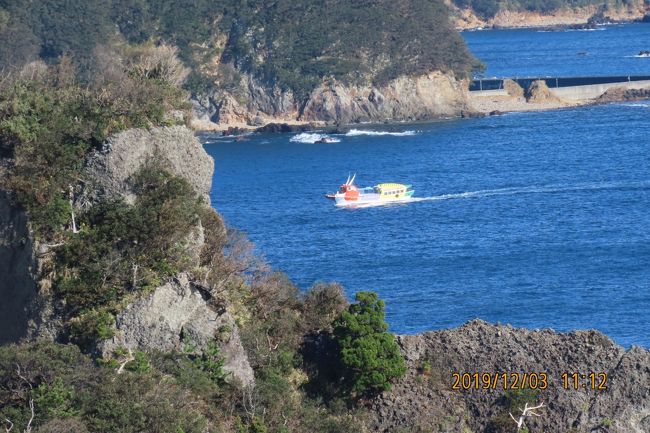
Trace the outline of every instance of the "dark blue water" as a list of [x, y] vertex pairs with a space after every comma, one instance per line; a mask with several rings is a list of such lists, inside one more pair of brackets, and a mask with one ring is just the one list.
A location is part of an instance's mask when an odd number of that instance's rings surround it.
[[486, 77], [590, 76], [625, 75], [650, 75], [650, 58], [633, 57], [643, 50], [650, 50], [650, 24], [631, 24], [600, 27], [596, 30], [584, 31], [569, 30], [549, 32], [523, 29], [461, 32], [474, 55], [487, 65], [487, 70], [482, 74]]
[[[339, 144], [294, 143], [288, 134], [256, 136], [244, 142], [206, 137], [206, 149], [215, 159], [216, 168], [212, 196], [213, 204], [231, 225], [246, 232], [273, 266], [286, 272], [303, 289], [320, 280], [342, 282], [350, 296], [361, 290], [375, 290], [386, 300], [388, 320], [394, 332], [407, 333], [455, 326], [475, 317], [531, 328], [551, 327], [560, 330], [597, 328], [624, 345], [650, 345], [650, 102], [643, 102], [422, 124], [373, 128], [389, 132], [416, 131], [410, 136], [339, 136]], [[388, 181], [412, 183], [421, 202], [366, 209], [338, 209], [321, 194], [335, 190], [350, 172], [356, 172], [360, 187]]]

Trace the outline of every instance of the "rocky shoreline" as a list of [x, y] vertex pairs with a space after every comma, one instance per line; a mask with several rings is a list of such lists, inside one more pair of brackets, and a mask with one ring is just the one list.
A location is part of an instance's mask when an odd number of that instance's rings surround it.
[[455, 27], [458, 30], [509, 29], [532, 28], [584, 28], [588, 26], [593, 26], [607, 24], [619, 24], [637, 22], [648, 22], [650, 13], [649, 7], [642, 2], [633, 2], [629, 5], [616, 8], [604, 8], [602, 4], [570, 9], [568, 8], [545, 13], [522, 11], [511, 11], [503, 10], [498, 12], [493, 18], [483, 18], [470, 9], [461, 9], [450, 3]]
[[[431, 121], [453, 118], [473, 118], [500, 115], [507, 113], [543, 111], [607, 104], [607, 103], [641, 101], [650, 99], [650, 89], [634, 89], [612, 88], [596, 99], [574, 100], [565, 100], [546, 94], [531, 99], [525, 96], [522, 88], [521, 93], [486, 97], [473, 95], [469, 91], [466, 109], [460, 112], [457, 116], [445, 117], [434, 117], [411, 122], [405, 121], [363, 122], [367, 125], [392, 124], [407, 124], [430, 120]], [[258, 127], [240, 123], [234, 124], [221, 124], [214, 127], [207, 127], [201, 128], [201, 124], [194, 124], [194, 130], [199, 133], [215, 133], [225, 136], [242, 137], [247, 134], [254, 133], [297, 133], [313, 131], [319, 131], [327, 134], [344, 133], [357, 126], [361, 123], [309, 122], [287, 121], [283, 119], [270, 119], [270, 122]]]

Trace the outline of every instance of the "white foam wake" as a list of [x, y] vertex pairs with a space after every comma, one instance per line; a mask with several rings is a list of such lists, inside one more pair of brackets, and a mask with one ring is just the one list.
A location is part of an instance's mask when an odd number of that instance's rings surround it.
[[387, 136], [385, 135], [394, 136], [411, 136], [416, 135], [417, 132], [412, 130], [400, 132], [379, 131], [367, 130], [352, 129], [345, 134], [347, 136], [361, 136], [365, 135], [370, 136]]
[[496, 196], [526, 194], [552, 193], [569, 192], [598, 191], [620, 189], [630, 190], [639, 189], [650, 189], [650, 182], [622, 183], [611, 182], [613, 183], [592, 183], [569, 185], [555, 185], [539, 186], [517, 187], [472, 191], [466, 192], [445, 194], [441, 195], [426, 197], [418, 197], [412, 198], [412, 201], [431, 201], [470, 198], [478, 198]]
[[309, 143], [315, 143], [326, 138], [331, 142], [340, 142], [340, 139], [334, 138], [329, 136], [325, 134], [311, 133], [300, 133], [290, 138], [290, 142]]

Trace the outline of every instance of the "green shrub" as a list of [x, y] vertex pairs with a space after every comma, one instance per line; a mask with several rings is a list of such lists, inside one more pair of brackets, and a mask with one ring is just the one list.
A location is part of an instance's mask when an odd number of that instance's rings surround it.
[[143, 373], [147, 373], [151, 371], [151, 366], [147, 357], [146, 353], [140, 351], [136, 351], [133, 355], [134, 359], [125, 365], [125, 369], [129, 371], [142, 374]]
[[74, 392], [74, 388], [70, 386], [66, 386], [61, 378], [57, 377], [51, 384], [44, 382], [34, 390], [34, 400], [35, 406], [39, 408], [39, 413], [45, 413], [46, 418], [63, 418], [72, 417], [78, 415], [79, 411], [73, 407]]
[[202, 355], [195, 358], [193, 362], [197, 369], [203, 371], [212, 382], [218, 385], [222, 384], [226, 375], [223, 370], [224, 360], [220, 353], [218, 345], [214, 342], [210, 342]]
[[108, 311], [99, 309], [101, 310], [91, 310], [69, 322], [69, 330], [70, 340], [82, 348], [88, 349], [92, 347], [95, 342], [112, 338], [114, 333], [115, 316]]
[[391, 380], [403, 376], [406, 371], [405, 364], [393, 335], [387, 332], [387, 326], [385, 322], [384, 303], [378, 297], [376, 293], [368, 292], [358, 292], [356, 296], [356, 303], [352, 304], [347, 311], [342, 313], [340, 317], [334, 324], [334, 337], [340, 348], [340, 358], [345, 370], [345, 375], [352, 392], [358, 396], [378, 393], [391, 388]]

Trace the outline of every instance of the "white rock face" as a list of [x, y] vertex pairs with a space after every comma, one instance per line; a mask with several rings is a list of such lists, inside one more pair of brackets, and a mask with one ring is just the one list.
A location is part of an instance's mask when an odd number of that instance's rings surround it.
[[[204, 294], [192, 285], [186, 274], [181, 274], [176, 279], [157, 288], [150, 294], [129, 305], [116, 317], [116, 334], [113, 338], [102, 343], [99, 348], [104, 356], [109, 355], [119, 347], [143, 350], [177, 351], [182, 352], [185, 338], [190, 340], [199, 351], [204, 350], [210, 341], [216, 341], [219, 345], [220, 353], [225, 359], [224, 370], [229, 373], [233, 382], [245, 387], [250, 386], [254, 380], [254, 374], [243, 349], [237, 327], [231, 315], [226, 312], [217, 311], [210, 306]], [[219, 337], [225, 334], [225, 338]]]

